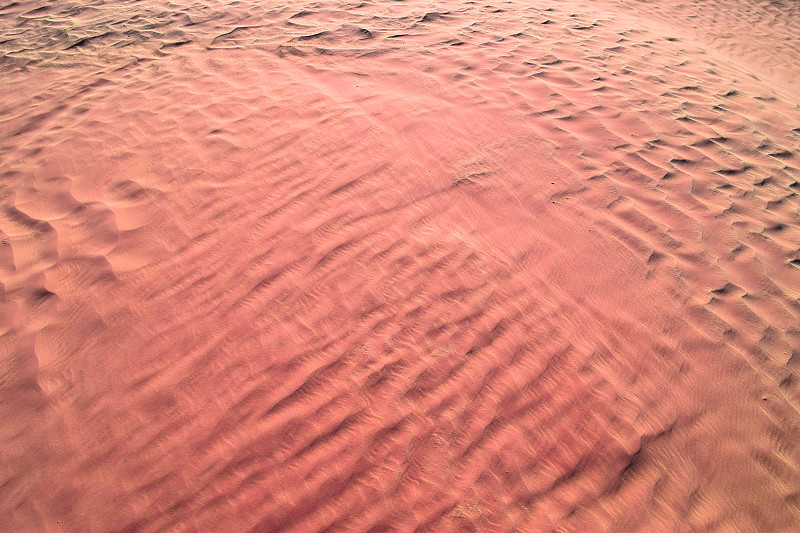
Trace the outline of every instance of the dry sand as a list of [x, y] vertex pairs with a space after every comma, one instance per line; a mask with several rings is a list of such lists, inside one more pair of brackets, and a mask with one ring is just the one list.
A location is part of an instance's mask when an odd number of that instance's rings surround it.
[[636, 0], [459, 1], [371, 0], [356, 2], [20, 0], [0, 7], [0, 530], [9, 532], [328, 531], [796, 532], [800, 530], [800, 237], [798, 212], [800, 120], [800, 6], [790, 1], [647, 2]]

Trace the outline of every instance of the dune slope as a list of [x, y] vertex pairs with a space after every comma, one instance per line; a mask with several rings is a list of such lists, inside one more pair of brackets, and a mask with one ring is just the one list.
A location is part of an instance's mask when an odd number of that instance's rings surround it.
[[446, 1], [274, 2], [23, 0], [0, 6], [0, 449], [0, 523], [7, 531], [648, 531], [791, 532], [800, 529], [800, 220], [798, 213], [800, 118], [800, 19], [794, 2], [657, 3], [634, 0], [503, 2]]

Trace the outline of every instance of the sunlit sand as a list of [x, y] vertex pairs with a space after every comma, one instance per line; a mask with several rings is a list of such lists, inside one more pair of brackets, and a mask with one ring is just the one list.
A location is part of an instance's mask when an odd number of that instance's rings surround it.
[[242, 2], [21, 0], [0, 9], [0, 532], [320, 531], [719, 532], [800, 532], [800, 220], [798, 212], [800, 120], [800, 6], [791, 2], [503, 1]]

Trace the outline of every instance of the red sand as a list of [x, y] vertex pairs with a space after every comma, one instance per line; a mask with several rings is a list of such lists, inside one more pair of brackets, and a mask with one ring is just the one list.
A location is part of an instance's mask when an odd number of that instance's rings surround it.
[[17, 1], [0, 8], [0, 239], [0, 531], [205, 531], [637, 531], [800, 532], [800, 216], [798, 212], [800, 117], [800, 6], [788, 1], [649, 2], [628, 0], [522, 2], [388, 1], [292, 3]]

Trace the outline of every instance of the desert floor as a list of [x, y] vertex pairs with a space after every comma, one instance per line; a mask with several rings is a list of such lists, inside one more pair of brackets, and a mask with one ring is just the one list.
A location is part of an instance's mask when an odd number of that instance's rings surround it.
[[389, 1], [6, 0], [0, 11], [0, 528], [9, 532], [313, 532], [320, 531], [799, 532], [800, 514], [800, 7], [797, 2], [634, 0]]

